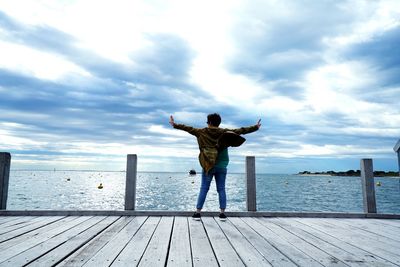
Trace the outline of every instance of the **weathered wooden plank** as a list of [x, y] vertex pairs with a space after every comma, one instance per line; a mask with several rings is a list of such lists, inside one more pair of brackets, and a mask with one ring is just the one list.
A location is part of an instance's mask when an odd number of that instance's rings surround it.
[[192, 248], [193, 266], [218, 266], [217, 260], [214, 254], [207, 235], [205, 231], [203, 226], [202, 221], [196, 221], [189, 218], [189, 229], [191, 246]]
[[[137, 234], [137, 231], [143, 227], [143, 224], [147, 219], [151, 221], [153, 220], [152, 218], [142, 217], [134, 217], [131, 222], [126, 225], [123, 229], [113, 236], [111, 240], [96, 253], [90, 260], [86, 262], [83, 266], [92, 266], [97, 267], [105, 264], [110, 265], [117, 257], [126, 246], [129, 241]], [[159, 218], [155, 218], [158, 224]]]
[[120, 253], [116, 259], [112, 262], [112, 266], [137, 266], [141, 259], [145, 250], [149, 243], [151, 238], [154, 233], [157, 226], [160, 221], [161, 217], [149, 217], [136, 233], [132, 237], [131, 233], [131, 238], [124, 248]]
[[228, 218], [234, 225], [242, 234], [254, 247], [258, 252], [264, 256], [271, 265], [276, 266], [288, 267], [293, 266], [298, 266], [293, 262], [280, 251], [273, 246], [266, 240], [244, 222], [248, 220], [245, 218], [233, 218]]
[[50, 231], [45, 232], [40, 235], [33, 238], [26, 238], [24, 242], [19, 243], [9, 248], [2, 250], [0, 254], [0, 265], [7, 266], [12, 261], [8, 261], [9, 259], [22, 253], [38, 245], [47, 241], [53, 237], [62, 233], [69, 230], [70, 228], [75, 226], [84, 221], [90, 219], [90, 217], [79, 217], [76, 219], [68, 222]]
[[91, 258], [104, 246], [119, 232], [129, 223], [131, 222], [134, 217], [130, 216], [124, 216], [119, 218], [119, 220], [114, 223], [108, 228], [93, 239], [88, 242], [88, 243], [57, 265], [58, 266], [63, 266], [74, 267], [81, 266], [87, 262]]
[[22, 216], [24, 217], [19, 217], [18, 219], [9, 221], [1, 225], [0, 232], [0, 234], [3, 234], [8, 232], [10, 228], [12, 231], [16, 227], [17, 229], [20, 224], [25, 224], [30, 222], [33, 219], [38, 218], [36, 217]]
[[264, 226], [264, 224], [258, 220], [254, 218], [246, 218], [245, 222], [253, 229], [265, 239], [278, 250], [291, 260], [293, 262], [300, 266], [319, 266], [317, 267], [323, 266], [319, 262], [314, 259], [295, 247], [290, 243], [268, 228]]
[[139, 263], [139, 266], [147, 267], [158, 266], [165, 266], [167, 259], [170, 238], [172, 233], [172, 229], [174, 217], [162, 217], [143, 255]]
[[0, 236], [0, 243], [10, 239], [15, 238], [19, 236], [30, 232], [34, 230], [45, 226], [63, 218], [62, 216], [54, 216], [46, 217], [42, 217], [34, 218], [31, 224], [24, 224], [19, 228], [17, 228], [12, 231], [10, 231], [1, 235]]
[[[40, 223], [40, 222], [53, 217], [50, 217], [40, 216], [38, 217], [32, 217], [27, 221], [22, 222], [14, 225], [8, 225], [10, 226], [3, 228], [2, 226], [0, 229], [0, 236], [5, 234], [9, 234], [14, 232], [16, 231], [20, 231], [29, 228], [30, 225], [34, 225]], [[63, 217], [59, 217], [57, 218], [61, 218]]]
[[387, 251], [392, 249], [385, 246], [383, 246], [376, 241], [372, 241], [358, 234], [345, 229], [341, 229], [325, 222], [321, 218], [315, 219], [302, 218], [302, 222], [304, 222], [313, 227], [319, 230], [323, 231], [354, 246], [358, 247], [372, 254], [378, 255], [382, 258], [392, 263], [396, 264], [400, 264], [400, 257], [397, 250], [395, 251]]
[[[316, 229], [300, 219], [292, 218], [290, 220], [290, 224], [293, 225], [296, 229], [301, 230], [314, 236], [322, 240], [331, 244], [336, 247], [346, 251], [352, 255], [356, 258], [358, 258], [360, 263], [364, 263], [368, 266], [396, 266], [392, 263], [391, 263], [375, 254], [370, 253], [356, 246], [354, 246], [320, 229]], [[282, 220], [286, 221], [290, 219], [278, 218]]]
[[370, 233], [374, 233], [376, 235], [380, 235], [386, 238], [392, 239], [398, 242], [400, 242], [400, 228], [397, 228], [390, 225], [382, 224], [379, 225], [375, 224], [368, 220], [362, 219], [341, 219], [341, 222], [350, 226], [358, 228]]
[[30, 239], [31, 238], [38, 238], [44, 233], [46, 233], [68, 222], [79, 218], [77, 217], [69, 216], [59, 220], [58, 221], [58, 217], [54, 217], [53, 221], [49, 220], [41, 223], [43, 224], [34, 230], [27, 232], [23, 233], [19, 233], [19, 235], [12, 235], [14, 234], [0, 236], [5, 239], [0, 243], [0, 251], [2, 251], [8, 249], [13, 246], [24, 242]]
[[[355, 234], [360, 238], [366, 242], [378, 242], [384, 249], [395, 253], [399, 251], [400, 251], [400, 242], [394, 240], [375, 233], [369, 232], [368, 232], [363, 229], [358, 228], [350, 224], [346, 224], [342, 223], [341, 219], [334, 220], [332, 219], [321, 219], [318, 221], [334, 225], [338, 230], [345, 231], [349, 231], [353, 234]], [[400, 234], [400, 231], [398, 231], [398, 234]]]
[[389, 225], [395, 227], [400, 228], [400, 220], [392, 220], [376, 219], [369, 219], [369, 221], [376, 223], [374, 224], [382, 225], [380, 224]]
[[79, 233], [75, 236], [69, 239], [64, 243], [52, 250], [48, 253], [35, 260], [28, 265], [33, 267], [52, 266], [58, 263], [64, 259], [69, 255], [76, 250], [81, 247], [96, 236], [115, 222], [119, 217], [114, 216], [110, 216], [96, 223], [85, 230]]
[[279, 225], [272, 223], [270, 218], [265, 218], [263, 219], [259, 219], [265, 226], [275, 233], [281, 237], [285, 239], [291, 244], [320, 263], [325, 266], [339, 266], [343, 267], [348, 265], [343, 262], [315, 246], [309, 243], [288, 231]]
[[188, 218], [186, 217], [179, 216], [175, 217], [172, 236], [171, 239], [170, 249], [168, 259], [167, 266], [175, 267], [175, 266], [179, 267], [186, 266], [192, 266], [191, 250], [189, 233]]
[[213, 249], [217, 259], [220, 266], [227, 266], [231, 267], [236, 266], [245, 266], [233, 247], [232, 246], [229, 241], [221, 230], [219, 226], [216, 222], [214, 218], [210, 217], [203, 217], [202, 220]]
[[235, 249], [237, 253], [241, 259], [246, 265], [259, 266], [272, 266], [258, 251], [254, 249], [250, 242], [246, 240], [239, 230], [235, 228], [233, 224], [228, 220], [224, 222], [217, 222], [229, 241]]
[[98, 217], [93, 217], [78, 224], [73, 227], [70, 227], [69, 229], [49, 238], [43, 242], [31, 247], [20, 253], [8, 259], [8, 261], [0, 264], [0, 266], [9, 266], [9, 262], [11, 262], [13, 266], [21, 266], [27, 264], [31, 262], [52, 250], [65, 242], [69, 239], [84, 231], [92, 226], [97, 223], [103, 220], [105, 218], [102, 216], [96, 216]]
[[335, 258], [339, 259], [342, 262], [348, 265], [353, 266], [364, 266], [368, 263], [361, 258], [358, 258], [353, 255], [340, 247], [335, 246], [323, 239], [321, 239], [308, 232], [298, 228], [295, 221], [291, 219], [274, 218], [269, 220], [293, 234], [309, 243]]
[[2, 224], [6, 223], [10, 221], [19, 219], [22, 216], [1, 216], [0, 219], [0, 226], [1, 228]]

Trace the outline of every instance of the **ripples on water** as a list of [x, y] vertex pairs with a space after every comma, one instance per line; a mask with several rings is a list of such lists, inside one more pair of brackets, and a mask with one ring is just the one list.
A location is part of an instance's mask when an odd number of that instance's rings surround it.
[[[10, 176], [7, 209], [12, 210], [26, 210], [42, 209], [65, 210], [124, 210], [125, 172], [52, 171], [11, 171]], [[362, 201], [361, 182], [359, 177], [307, 176], [266, 174], [257, 174], [257, 207], [259, 211], [294, 211], [363, 212]], [[148, 173], [140, 172], [137, 177], [136, 210], [194, 210], [200, 185], [201, 175], [191, 176], [184, 173]], [[381, 181], [382, 187], [375, 186], [378, 213], [400, 213], [400, 185], [399, 178], [380, 178], [375, 178], [375, 182]], [[229, 211], [242, 211], [246, 210], [245, 197], [245, 174], [228, 174], [226, 186]], [[214, 211], [218, 210], [218, 197], [213, 180], [205, 203], [204, 210]], [[100, 183], [104, 185], [103, 189], [96, 188]]]

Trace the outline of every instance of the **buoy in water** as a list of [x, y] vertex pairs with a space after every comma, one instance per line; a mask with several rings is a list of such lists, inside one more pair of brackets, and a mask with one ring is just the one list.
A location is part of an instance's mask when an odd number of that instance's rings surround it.
[[381, 186], [381, 182], [378, 181], [376, 184], [377, 186]]
[[98, 189], [103, 189], [103, 186], [101, 182], [98, 186]]
[[67, 178], [67, 181], [70, 181], [70, 178]]

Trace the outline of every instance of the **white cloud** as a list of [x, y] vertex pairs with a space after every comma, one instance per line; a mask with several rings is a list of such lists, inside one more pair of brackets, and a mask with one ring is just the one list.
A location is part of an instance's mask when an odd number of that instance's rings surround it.
[[0, 39], [0, 68], [8, 69], [28, 75], [31, 75], [40, 79], [57, 80], [69, 74], [77, 74], [85, 76], [89, 76], [89, 73], [75, 64], [64, 59], [57, 55], [36, 50], [25, 46], [2, 41]]
[[[60, 165], [64, 157], [68, 163], [78, 162], [82, 166], [95, 166], [95, 158], [103, 161], [108, 157], [118, 158], [131, 152], [145, 157], [143, 164], [160, 164], [172, 155], [196, 159], [198, 151], [195, 139], [186, 133], [169, 127], [168, 120], [171, 113], [179, 123], [184, 123], [197, 127], [204, 127], [207, 113], [217, 111], [222, 114], [224, 127], [238, 127], [262, 117], [263, 128], [250, 137], [245, 146], [232, 152], [233, 157], [253, 154], [259, 157], [289, 158], [324, 157], [358, 157], [364, 154], [390, 158], [391, 152], [386, 152], [393, 139], [399, 136], [400, 117], [398, 80], [384, 67], [345, 51], [361, 44], [367, 44], [399, 26], [400, 2], [395, 0], [369, 1], [329, 1], [310, 3], [295, 1], [181, 1], [59, 1], [48, 0], [34, 1], [13, 0], [0, 2], [0, 15], [5, 14], [0, 31], [0, 91], [3, 97], [0, 101], [0, 142], [4, 150], [38, 150], [42, 153], [62, 152], [53, 159], [42, 155], [41, 159]], [[64, 53], [61, 42], [38, 47], [50, 40], [36, 35], [43, 27], [68, 38]], [[58, 93], [40, 88], [41, 84], [60, 85]], [[398, 54], [393, 53], [391, 57], [394, 71], [398, 70]], [[22, 164], [29, 164], [30, 156], [21, 154], [17, 160]], [[13, 22], [24, 26], [19, 30], [13, 30]], [[148, 38], [159, 34], [170, 38]], [[376, 60], [385, 59], [377, 53]], [[87, 154], [93, 159], [84, 159]]]

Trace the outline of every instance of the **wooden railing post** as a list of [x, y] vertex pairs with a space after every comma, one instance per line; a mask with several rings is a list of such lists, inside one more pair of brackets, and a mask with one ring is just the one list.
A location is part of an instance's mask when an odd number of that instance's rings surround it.
[[256, 188], [255, 157], [253, 156], [246, 156], [246, 178], [247, 198], [246, 204], [247, 206], [247, 211], [255, 211], [257, 210], [256, 203]]
[[376, 205], [375, 192], [374, 180], [373, 165], [372, 159], [361, 159], [361, 180], [362, 184], [363, 200], [364, 212], [367, 213], [377, 213]]
[[0, 152], [0, 210], [5, 210], [7, 205], [8, 190], [9, 180], [9, 175], [11, 160], [11, 154], [7, 152]]
[[136, 194], [136, 188], [137, 166], [137, 155], [135, 154], [128, 154], [127, 157], [126, 179], [125, 198], [125, 210], [135, 210]]
[[399, 177], [400, 175], [400, 138], [394, 147], [393, 150], [397, 153], [398, 161], [398, 165]]
[[400, 149], [399, 151], [397, 151], [398, 162], [398, 166], [399, 178], [400, 176]]

